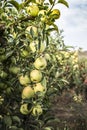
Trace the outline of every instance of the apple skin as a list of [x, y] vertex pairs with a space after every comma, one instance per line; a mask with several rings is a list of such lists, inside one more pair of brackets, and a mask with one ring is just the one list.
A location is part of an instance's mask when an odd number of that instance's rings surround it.
[[30, 83], [31, 82], [29, 76], [27, 75], [23, 75], [23, 74], [19, 77], [19, 81], [21, 85], [26, 85]]
[[36, 49], [38, 48], [38, 41], [32, 41], [29, 46], [31, 51], [34, 53], [37, 51], [41, 53], [45, 51], [46, 45], [45, 43], [41, 42], [40, 47], [40, 49]]
[[41, 81], [42, 77], [42, 73], [38, 70], [34, 69], [36, 70], [32, 70], [30, 73], [30, 78], [33, 83], [37, 83]]
[[45, 58], [44, 57], [40, 57], [36, 59], [34, 63], [35, 68], [38, 69], [42, 70], [46, 68], [47, 64], [47, 62]]
[[51, 61], [51, 56], [47, 53], [45, 53], [45, 56], [44, 56], [46, 60]]
[[40, 18], [41, 22], [47, 23], [49, 18], [49, 16], [47, 14], [47, 10], [40, 10], [38, 14], [38, 15]]
[[38, 104], [36, 105], [32, 108], [32, 115], [35, 116], [40, 116], [43, 112], [43, 111], [42, 107]]
[[27, 7], [27, 13], [32, 16], [34, 17], [38, 16], [39, 10], [38, 6], [36, 5], [29, 5], [31, 6]]
[[41, 83], [37, 83], [33, 88], [35, 92], [35, 93], [40, 92], [45, 92], [45, 88], [44, 85], [43, 87]]
[[29, 86], [27, 86], [23, 89], [22, 94], [22, 99], [29, 99], [33, 97], [34, 97], [34, 93], [35, 95], [34, 90]]
[[25, 31], [26, 31], [26, 34], [25, 34], [27, 38], [29, 36], [31, 39], [31, 34], [30, 33], [31, 29], [32, 29], [34, 36], [38, 36], [38, 32], [37, 27], [33, 26], [28, 26]]
[[30, 113], [30, 111], [28, 109], [28, 104], [26, 103], [24, 104], [22, 104], [20, 108], [20, 112], [24, 115], [26, 115]]
[[21, 53], [20, 53], [22, 57], [26, 58], [27, 57], [29, 56], [29, 52], [26, 50], [21, 50]]
[[60, 10], [56, 9], [52, 10], [52, 11], [50, 15], [51, 18], [56, 19], [60, 18]]

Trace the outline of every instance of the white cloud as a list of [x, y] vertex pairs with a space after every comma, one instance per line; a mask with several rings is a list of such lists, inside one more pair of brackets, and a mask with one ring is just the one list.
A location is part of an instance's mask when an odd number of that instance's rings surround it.
[[59, 27], [59, 28], [64, 30], [64, 36], [65, 44], [70, 45], [81, 47], [87, 50], [87, 37], [86, 39], [87, 35], [87, 0], [75, 0], [77, 1], [72, 0], [68, 0], [68, 2], [70, 6], [70, 8], [68, 9], [65, 7], [61, 5], [57, 6], [57, 9], [58, 7], [61, 11], [61, 18], [56, 22]]

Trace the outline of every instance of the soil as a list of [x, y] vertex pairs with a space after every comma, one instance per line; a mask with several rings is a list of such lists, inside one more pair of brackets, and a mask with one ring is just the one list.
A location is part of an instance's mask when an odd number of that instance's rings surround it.
[[85, 98], [84, 100], [84, 98], [81, 94], [82, 98], [81, 96], [82, 100], [80, 101], [75, 101], [73, 98], [75, 94], [75, 92], [71, 90], [67, 91], [66, 91], [61, 94], [61, 95], [53, 97], [52, 104], [53, 104], [52, 107], [52, 112], [56, 119], [57, 117], [58, 121], [53, 123], [53, 124], [50, 125], [54, 126], [55, 130], [87, 130], [87, 102]]

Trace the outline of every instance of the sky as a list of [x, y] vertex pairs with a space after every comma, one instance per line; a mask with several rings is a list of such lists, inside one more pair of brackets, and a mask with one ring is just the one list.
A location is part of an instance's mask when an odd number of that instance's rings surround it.
[[64, 36], [64, 43], [67, 45], [73, 46], [77, 49], [81, 47], [82, 48], [84, 49], [82, 50], [87, 50], [87, 0], [67, 0], [67, 1], [69, 4], [69, 8], [66, 8], [66, 7], [62, 5], [59, 5], [55, 8], [59, 8], [61, 12], [61, 16], [59, 20], [56, 21], [57, 26], [58, 24], [59, 29], [63, 29], [64, 31], [62, 35]]
[[[77, 49], [79, 48], [83, 48], [83, 50], [87, 50], [87, 0], [65, 0], [68, 2], [69, 6], [69, 8], [65, 7], [64, 5], [60, 4], [54, 7], [60, 9], [61, 13], [61, 15], [60, 19], [57, 20], [56, 23], [58, 25], [59, 29], [64, 31], [62, 35], [64, 36], [64, 42], [66, 45], [73, 46]], [[17, 0], [20, 1], [22, 0]]]

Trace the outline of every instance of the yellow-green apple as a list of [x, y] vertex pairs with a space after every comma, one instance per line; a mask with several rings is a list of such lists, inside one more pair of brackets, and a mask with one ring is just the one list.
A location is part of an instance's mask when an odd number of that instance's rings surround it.
[[31, 33], [30, 33], [32, 29], [34, 36], [38, 36], [38, 32], [37, 27], [33, 26], [31, 26], [31, 25], [27, 27], [26, 30], [26, 34], [25, 35], [30, 37], [31, 39]]
[[29, 52], [26, 50], [22, 49], [20, 55], [21, 53], [21, 56], [25, 58], [29, 56]]
[[45, 58], [44, 57], [40, 57], [36, 59], [34, 63], [35, 68], [38, 69], [42, 70], [46, 68], [47, 64], [47, 62]]
[[51, 56], [47, 53], [45, 53], [45, 56], [44, 56], [46, 60], [51, 61]]
[[27, 74], [23, 75], [23, 74], [19, 77], [19, 81], [21, 85], [26, 85], [30, 83], [31, 82], [29, 76]]
[[60, 10], [58, 9], [53, 9], [50, 15], [50, 17], [54, 19], [58, 19], [60, 16]]
[[30, 73], [30, 78], [32, 82], [36, 83], [41, 81], [42, 77], [42, 73], [38, 70], [34, 69], [36, 70], [32, 70]]
[[31, 86], [28, 86], [24, 87], [24, 88], [22, 92], [22, 99], [29, 99], [35, 96], [33, 95], [35, 94], [34, 91]]
[[31, 110], [28, 110], [28, 104], [26, 103], [24, 104], [22, 104], [20, 108], [20, 112], [25, 115], [29, 114]]
[[43, 42], [40, 43], [40, 48], [38, 50], [38, 41], [36, 40], [37, 41], [32, 41], [29, 46], [31, 50], [33, 53], [37, 51], [36, 50], [41, 53], [41, 52], [45, 51], [46, 46], [47, 45]]
[[27, 13], [32, 16], [34, 17], [38, 16], [39, 11], [39, 7], [36, 5], [29, 5], [31, 6], [27, 7]]
[[32, 108], [32, 115], [35, 116], [39, 116], [43, 113], [43, 109], [42, 109], [41, 105], [38, 104], [36, 105]]
[[40, 92], [45, 92], [46, 91], [46, 87], [45, 87], [40, 83], [36, 83], [38, 84], [35, 84], [33, 88], [35, 92], [35, 93]]

